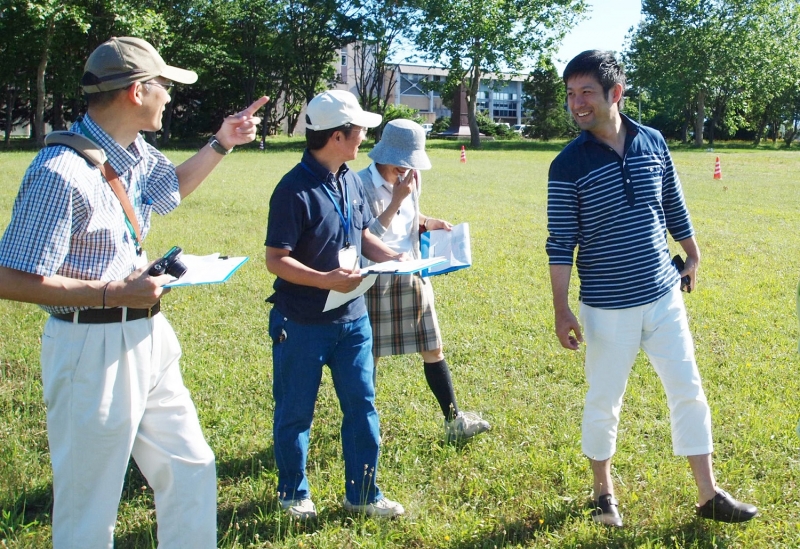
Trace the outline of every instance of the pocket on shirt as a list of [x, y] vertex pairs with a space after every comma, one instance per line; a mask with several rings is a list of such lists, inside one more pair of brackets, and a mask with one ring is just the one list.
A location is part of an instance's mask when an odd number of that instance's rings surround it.
[[364, 211], [365, 205], [362, 201], [358, 200], [353, 200], [352, 208], [351, 213], [352, 211], [353, 220], [352, 224], [353, 228], [362, 231], [368, 228], [364, 226], [364, 220], [366, 216]]

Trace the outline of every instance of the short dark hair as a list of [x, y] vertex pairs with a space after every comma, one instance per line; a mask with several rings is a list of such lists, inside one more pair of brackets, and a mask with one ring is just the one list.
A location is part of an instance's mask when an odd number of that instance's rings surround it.
[[343, 133], [348, 140], [353, 129], [353, 125], [349, 123], [332, 128], [321, 130], [316, 130], [306, 129], [306, 145], [308, 149], [312, 151], [321, 149], [326, 145], [333, 134], [338, 131]]
[[128, 88], [99, 92], [84, 95], [87, 105], [91, 107], [104, 107], [114, 102], [118, 96], [123, 94], [128, 90], [126, 89]]
[[[598, 80], [605, 94], [617, 84], [621, 84], [624, 92], [626, 85], [626, 78], [623, 67], [618, 63], [613, 53], [609, 51], [595, 50], [587, 50], [574, 57], [566, 66], [563, 76], [563, 81], [566, 85], [573, 76], [592, 76]], [[624, 93], [618, 103], [620, 110], [624, 104]]]

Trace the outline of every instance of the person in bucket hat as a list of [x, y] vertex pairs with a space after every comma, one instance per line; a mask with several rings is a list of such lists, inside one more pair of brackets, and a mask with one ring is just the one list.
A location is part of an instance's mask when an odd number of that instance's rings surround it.
[[318, 95], [308, 103], [306, 118], [306, 148], [300, 162], [280, 180], [270, 199], [265, 254], [267, 270], [276, 276], [269, 320], [269, 336], [272, 341], [274, 414], [273, 434], [280, 506], [291, 516], [303, 520], [317, 517], [306, 472], [307, 451], [314, 410], [324, 365], [329, 367], [343, 416], [341, 434], [344, 463], [345, 511], [390, 519], [405, 513], [402, 505], [385, 497], [377, 484], [380, 431], [373, 380], [372, 335], [362, 294], [337, 307], [326, 307], [330, 292], [349, 293], [362, 283], [359, 267], [362, 255], [374, 262], [405, 258], [388, 247], [367, 229], [372, 221], [360, 179], [346, 164], [356, 158], [367, 128], [379, 126], [382, 116], [362, 110], [352, 92], [333, 90]]
[[[377, 281], [365, 294], [373, 333], [373, 356], [377, 367], [379, 357], [402, 354], [419, 353], [422, 357], [425, 378], [440, 407], [444, 417], [445, 437], [447, 441], [465, 440], [490, 429], [489, 423], [472, 412], [459, 411], [449, 368], [442, 350], [442, 340], [434, 304], [434, 296], [431, 281], [417, 273], [410, 275], [379, 275]], [[431, 163], [425, 151], [425, 129], [411, 120], [400, 119], [391, 121], [385, 126], [381, 140], [368, 154], [374, 162], [360, 173], [372, 214], [376, 219], [369, 228], [395, 251], [408, 253], [414, 259], [420, 259], [419, 227], [425, 230], [451, 229], [451, 223], [420, 213], [419, 200], [422, 181], [420, 170], [431, 169]]]
[[[149, 231], [152, 212], [167, 214], [191, 194], [234, 146], [253, 141], [260, 118], [253, 115], [268, 100], [264, 96], [239, 113], [226, 118], [207, 145], [178, 167], [143, 139], [139, 131], [158, 131], [172, 84], [196, 82], [195, 72], [169, 66], [149, 43], [138, 38], [114, 37], [97, 47], [87, 60], [81, 81], [89, 109], [62, 137], [65, 141], [40, 150], [25, 174], [0, 246], [0, 298], [38, 304], [50, 315], [45, 324], [41, 352], [42, 377], [53, 478], [52, 542], [55, 549], [112, 548], [118, 504], [131, 455], [154, 491], [158, 529], [158, 546], [163, 549], [186, 547], [211, 549], [217, 547], [215, 458], [202, 433], [194, 404], [180, 376], [180, 344], [159, 306], [171, 276], [153, 276], [141, 242]], [[99, 165], [88, 161], [79, 150], [92, 151], [101, 159]], [[119, 195], [112, 190], [111, 181], [117, 181]]]

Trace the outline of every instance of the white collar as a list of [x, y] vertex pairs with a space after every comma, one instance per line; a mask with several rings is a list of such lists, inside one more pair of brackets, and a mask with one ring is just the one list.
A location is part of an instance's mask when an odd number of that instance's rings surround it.
[[374, 162], [370, 164], [369, 169], [372, 176], [372, 183], [377, 189], [385, 185], [388, 189], [392, 189], [392, 184], [386, 181], [380, 173], [377, 168], [376, 164]]

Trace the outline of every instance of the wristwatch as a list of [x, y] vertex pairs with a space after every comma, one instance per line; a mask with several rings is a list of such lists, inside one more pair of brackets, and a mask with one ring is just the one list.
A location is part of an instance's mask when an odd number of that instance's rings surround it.
[[216, 152], [222, 155], [227, 155], [234, 149], [225, 149], [222, 145], [218, 140], [215, 135], [212, 135], [208, 142], [209, 146]]

